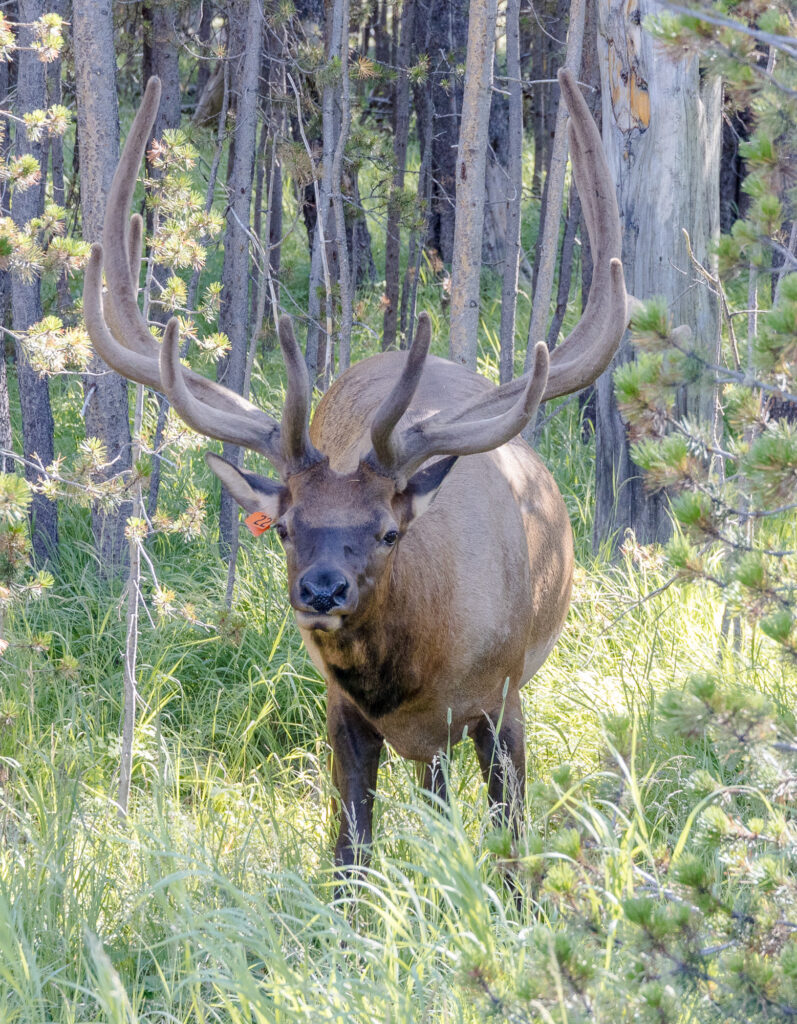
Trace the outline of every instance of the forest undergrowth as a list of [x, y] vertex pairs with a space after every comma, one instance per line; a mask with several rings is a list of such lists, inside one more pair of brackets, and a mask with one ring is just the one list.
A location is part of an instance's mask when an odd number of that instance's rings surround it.
[[[628, 538], [618, 562], [589, 554], [592, 442], [582, 443], [578, 408], [572, 403], [547, 422], [538, 447], [565, 496], [576, 536], [578, 560], [572, 611], [555, 651], [525, 691], [529, 788], [525, 831], [519, 847], [491, 824], [475, 757], [468, 743], [455, 746], [450, 761], [451, 807], [433, 807], [417, 785], [413, 766], [388, 751], [381, 770], [373, 860], [344, 900], [333, 899], [331, 787], [324, 734], [324, 689], [300, 642], [287, 602], [282, 555], [276, 538], [247, 539], [241, 553], [232, 609], [223, 606], [226, 573], [210, 526], [193, 539], [160, 536], [148, 549], [159, 583], [150, 621], [141, 621], [139, 706], [130, 811], [123, 824], [112, 802], [119, 759], [124, 617], [119, 593], [99, 577], [85, 513], [70, 511], [54, 584], [39, 600], [14, 608], [7, 623], [0, 725], [0, 1018], [3, 1022], [142, 1021], [380, 1021], [781, 1020], [797, 1013], [795, 836], [780, 804], [794, 797], [793, 670], [766, 638], [745, 628], [734, 645], [723, 638], [721, 600], [705, 586], [671, 584], [655, 553]], [[203, 465], [193, 454], [177, 467], [164, 490], [165, 503], [183, 501], [189, 483], [204, 488]], [[277, 362], [267, 364], [266, 379], [279, 380]], [[524, 897], [514, 900], [507, 871]]]

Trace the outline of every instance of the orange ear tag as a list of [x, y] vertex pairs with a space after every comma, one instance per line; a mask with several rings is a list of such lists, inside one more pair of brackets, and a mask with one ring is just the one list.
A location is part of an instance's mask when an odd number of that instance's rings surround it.
[[252, 534], [256, 537], [269, 530], [272, 525], [272, 520], [266, 512], [262, 511], [256, 511], [248, 516], [244, 519], [245, 524]]

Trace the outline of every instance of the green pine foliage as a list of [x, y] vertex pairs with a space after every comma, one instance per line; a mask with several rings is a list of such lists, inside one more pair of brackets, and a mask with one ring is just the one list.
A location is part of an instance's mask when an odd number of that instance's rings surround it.
[[[742, 187], [749, 198], [746, 210], [716, 247], [717, 273], [700, 268], [702, 283], [716, 293], [723, 309], [723, 343], [720, 361], [707, 354], [709, 339], [692, 339], [686, 328], [673, 328], [662, 301], [652, 300], [635, 314], [632, 326], [638, 357], [615, 374], [616, 395], [634, 443], [632, 453], [651, 491], [668, 490], [677, 533], [668, 548], [669, 561], [680, 580], [705, 580], [721, 588], [729, 613], [757, 626], [790, 657], [797, 657], [794, 619], [797, 590], [797, 281], [793, 225], [797, 211], [797, 92], [797, 66], [787, 9], [767, 4], [717, 5], [697, 7], [694, 15], [664, 15], [648, 25], [667, 46], [690, 48], [700, 54], [707, 73], [723, 72], [730, 103], [747, 108], [754, 121], [750, 138], [739, 147], [749, 171]], [[698, 414], [683, 415], [683, 385], [697, 398]], [[700, 20], [700, 9], [714, 20]]]

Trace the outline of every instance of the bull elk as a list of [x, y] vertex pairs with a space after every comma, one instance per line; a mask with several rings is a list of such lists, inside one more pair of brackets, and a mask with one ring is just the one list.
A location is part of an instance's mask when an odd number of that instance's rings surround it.
[[165, 395], [188, 426], [209, 437], [247, 448], [267, 458], [280, 480], [245, 472], [212, 453], [205, 456], [210, 467], [246, 512], [266, 512], [285, 548], [291, 603], [304, 643], [327, 684], [327, 725], [334, 783], [340, 796], [340, 823], [334, 858], [342, 869], [357, 863], [371, 842], [374, 793], [381, 748], [386, 740], [402, 755], [425, 765], [426, 785], [442, 795], [445, 781], [436, 769], [438, 755], [467, 734], [473, 739], [492, 805], [518, 826], [525, 767], [523, 719], [519, 691], [547, 658], [563, 626], [570, 599], [573, 558], [572, 534], [565, 505], [547, 468], [519, 436], [541, 402], [584, 388], [607, 367], [627, 324], [627, 299], [620, 259], [621, 233], [615, 193], [597, 130], [572, 75], [560, 71], [559, 80], [568, 107], [571, 155], [594, 258], [594, 279], [582, 320], [550, 357], [543, 342], [536, 345], [532, 373], [498, 388], [462, 366], [428, 355], [431, 322], [422, 313], [410, 351], [378, 354], [350, 368], [326, 393], [308, 430], [312, 386], [288, 317], [279, 322], [279, 338], [287, 372], [287, 393], [280, 423], [238, 395], [180, 365], [177, 319], [169, 321], [159, 345], [136, 305], [143, 230], [139, 215], [127, 220], [138, 170], [159, 103], [160, 82], [150, 79], [117, 168], [108, 201], [102, 246], [94, 244], [85, 277], [84, 316], [96, 352], [116, 371]]

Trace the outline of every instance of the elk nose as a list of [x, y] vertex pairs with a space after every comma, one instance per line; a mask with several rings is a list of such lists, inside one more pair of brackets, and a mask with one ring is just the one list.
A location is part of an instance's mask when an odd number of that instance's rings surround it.
[[300, 581], [299, 595], [302, 602], [321, 614], [325, 614], [344, 603], [349, 591], [349, 583], [345, 576], [338, 570], [313, 570], [304, 575]]

